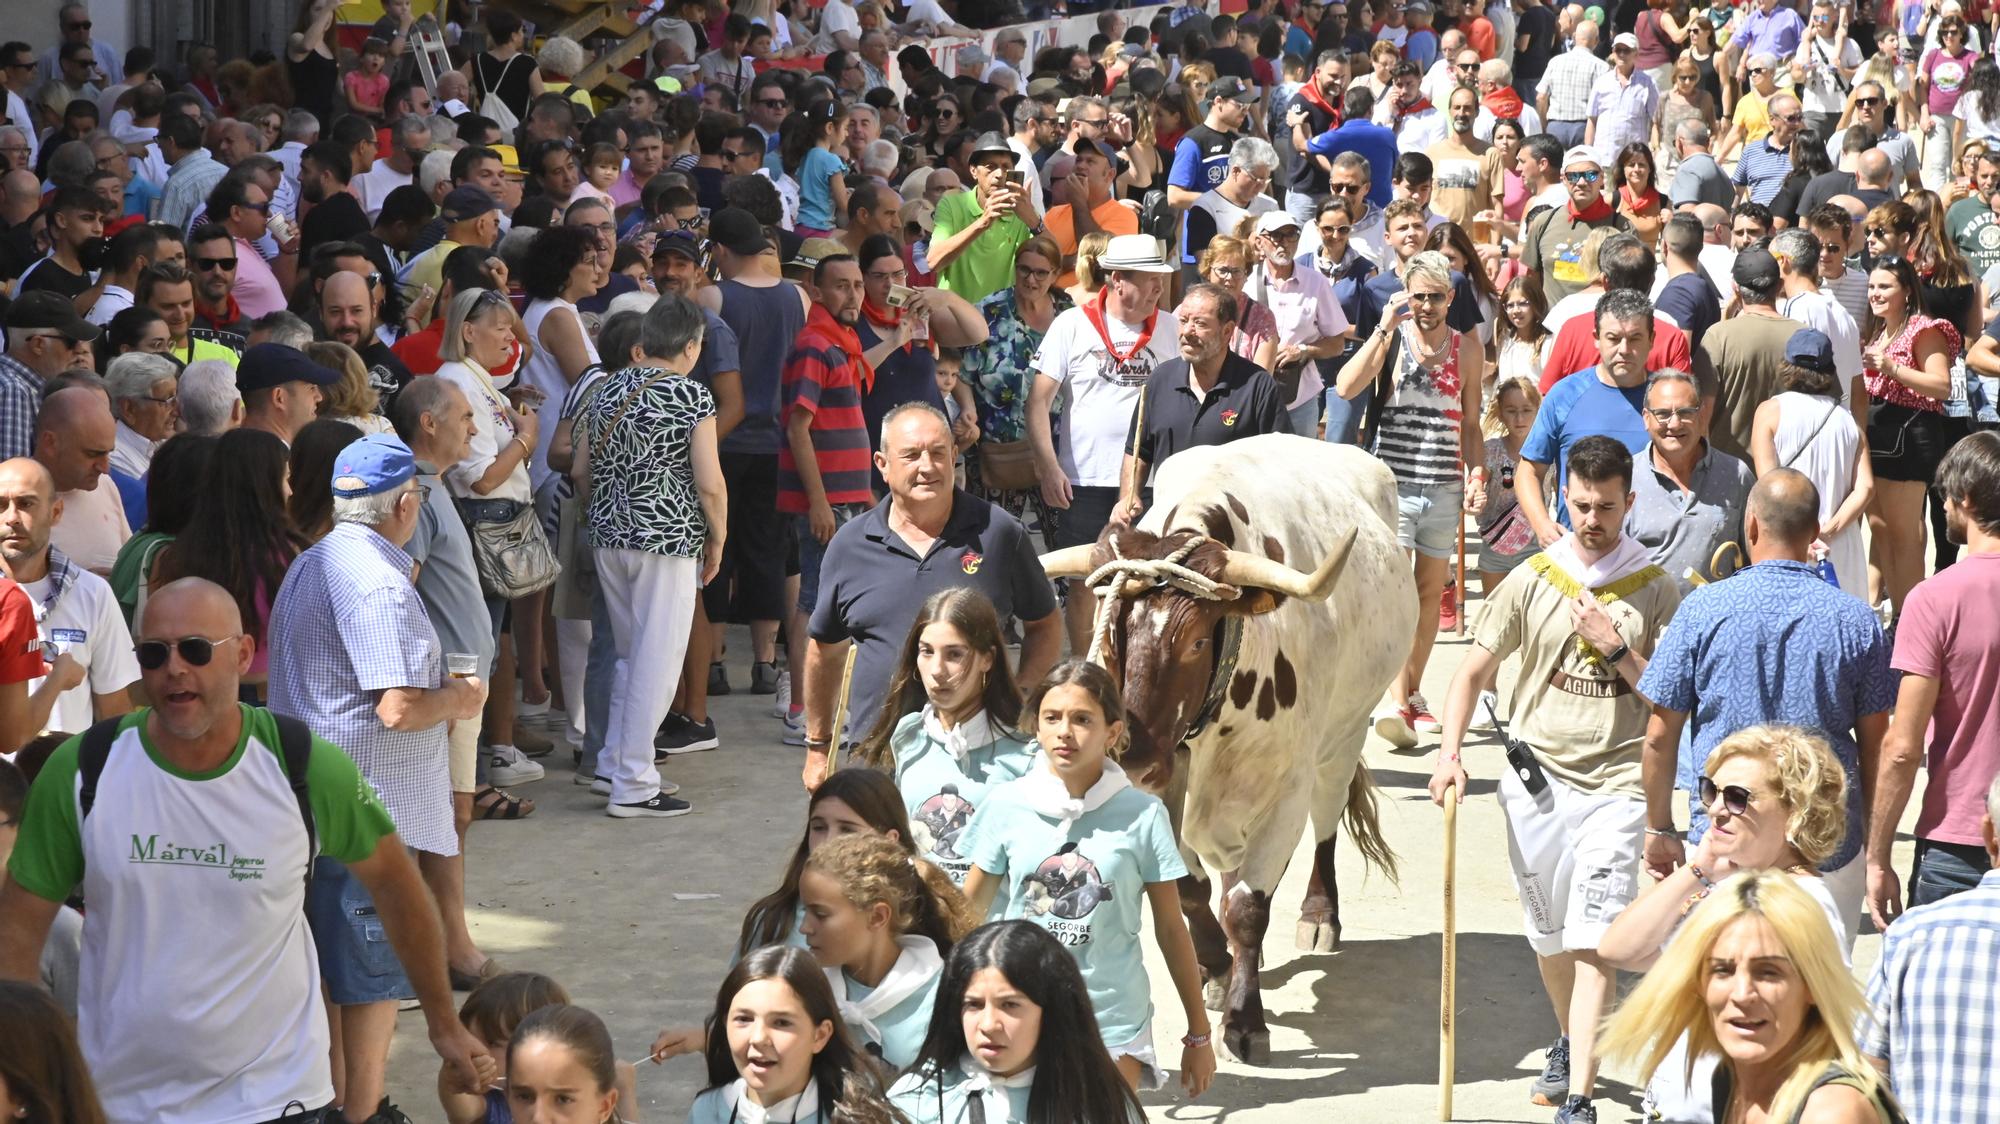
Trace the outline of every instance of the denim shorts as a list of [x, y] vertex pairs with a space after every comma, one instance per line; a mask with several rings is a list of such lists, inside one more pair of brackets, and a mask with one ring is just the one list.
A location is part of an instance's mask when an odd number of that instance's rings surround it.
[[306, 911], [329, 1001], [337, 1007], [409, 999], [415, 994], [368, 891], [343, 863], [322, 856], [316, 860]]
[[1463, 487], [1458, 484], [1427, 486], [1399, 484], [1397, 488], [1398, 519], [1397, 534], [1399, 545], [1432, 558], [1442, 559], [1451, 557], [1455, 551], [1463, 518]]
[[[800, 613], [810, 618], [816, 606], [820, 572], [828, 544], [821, 544], [812, 533], [809, 516], [793, 514], [792, 519], [798, 545], [800, 587], [797, 606]], [[836, 531], [852, 519], [867, 510], [866, 504], [836, 504], [831, 506]]]

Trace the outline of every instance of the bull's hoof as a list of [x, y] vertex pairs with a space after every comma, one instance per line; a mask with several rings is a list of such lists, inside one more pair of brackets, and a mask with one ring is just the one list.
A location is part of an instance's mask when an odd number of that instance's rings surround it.
[[1230, 1056], [1245, 1064], [1262, 1066], [1268, 1062], [1270, 1049], [1270, 1035], [1267, 1029], [1255, 1029], [1235, 1027], [1224, 1027], [1223, 1044]]
[[1336, 921], [1314, 921], [1301, 919], [1296, 928], [1296, 948], [1301, 951], [1317, 953], [1333, 953], [1339, 950], [1341, 929]]
[[1204, 1004], [1207, 1009], [1214, 1012], [1220, 1012], [1226, 1010], [1227, 996], [1227, 983], [1226, 978], [1219, 977], [1207, 980], [1203, 983]]

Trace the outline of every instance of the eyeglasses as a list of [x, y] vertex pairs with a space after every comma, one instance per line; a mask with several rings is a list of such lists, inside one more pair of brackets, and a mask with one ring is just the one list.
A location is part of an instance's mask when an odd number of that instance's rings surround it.
[[238, 264], [238, 257], [231, 256], [226, 258], [217, 258], [197, 257], [193, 259], [198, 272], [206, 272], [219, 269], [225, 271], [234, 271]]
[[720, 155], [727, 160], [751, 158], [761, 158], [762, 153], [745, 150], [735, 150], [724, 148]]
[[1668, 424], [1676, 420], [1683, 421], [1692, 421], [1700, 415], [1700, 406], [1685, 407], [1668, 409], [1654, 408], [1647, 408], [1646, 412], [1656, 422], [1663, 425]]
[[1803, 121], [1803, 113], [1793, 113], [1795, 114], [1774, 115], [1772, 119], [1790, 124], [1797, 124]]
[[1572, 184], [1593, 184], [1599, 181], [1602, 177], [1601, 171], [1587, 171], [1583, 172], [1565, 173], [1565, 179]]
[[1018, 276], [1037, 281], [1045, 280], [1054, 276], [1054, 271], [1049, 269], [1040, 269], [1023, 264], [1016, 264], [1015, 271]]
[[1429, 305], [1446, 303], [1450, 298], [1450, 293], [1410, 292], [1407, 297], [1411, 302]]
[[1694, 82], [1699, 80], [1699, 74], [1681, 73], [1674, 76], [1676, 82]]
[[788, 101], [783, 98], [762, 98], [757, 100], [757, 104], [766, 108], [773, 109], [780, 109], [788, 107]]
[[1724, 809], [1732, 815], [1741, 816], [1746, 814], [1754, 800], [1752, 792], [1740, 785], [1717, 786], [1713, 779], [1703, 775], [1697, 781], [1697, 794], [1703, 808], [1712, 808], [1720, 795]]
[[231, 636], [213, 640], [191, 635], [172, 642], [157, 640], [142, 641], [136, 644], [134, 650], [137, 661], [143, 670], [158, 670], [166, 664], [171, 653], [177, 652], [183, 661], [194, 667], [205, 667], [213, 660], [215, 646], [238, 641], [239, 637]]
[[177, 403], [177, 397], [170, 395], [166, 397], [159, 397], [148, 395], [141, 395], [138, 400], [147, 401], [159, 406], [171, 406]]
[[1353, 228], [1353, 223], [1342, 225], [1323, 225], [1319, 227], [1323, 240], [1350, 235]]

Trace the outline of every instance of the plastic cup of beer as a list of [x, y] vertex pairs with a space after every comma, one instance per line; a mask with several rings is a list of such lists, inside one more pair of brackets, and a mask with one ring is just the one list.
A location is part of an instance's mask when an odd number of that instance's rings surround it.
[[448, 677], [455, 679], [473, 678], [478, 672], [478, 658], [475, 653], [446, 653], [444, 658]]

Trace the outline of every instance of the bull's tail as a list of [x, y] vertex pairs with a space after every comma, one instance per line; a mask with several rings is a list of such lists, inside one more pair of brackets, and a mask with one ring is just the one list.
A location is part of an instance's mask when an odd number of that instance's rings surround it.
[[1366, 864], [1379, 870], [1399, 885], [1398, 859], [1382, 832], [1377, 795], [1378, 789], [1366, 764], [1358, 761], [1350, 783], [1344, 821], [1349, 835], [1360, 851]]

